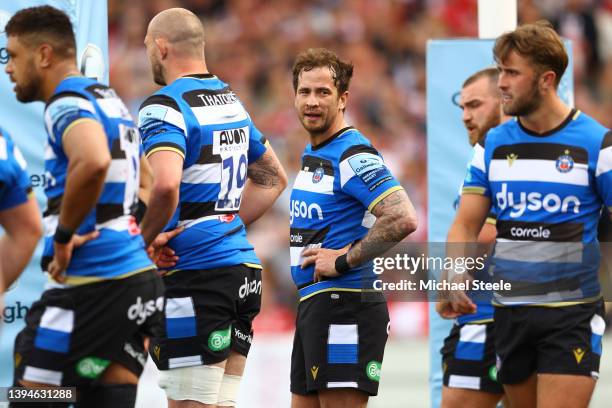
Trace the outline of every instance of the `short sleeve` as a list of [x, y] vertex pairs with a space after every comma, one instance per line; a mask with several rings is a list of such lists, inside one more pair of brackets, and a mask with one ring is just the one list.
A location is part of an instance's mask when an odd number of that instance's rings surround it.
[[67, 131], [79, 122], [83, 120], [100, 120], [91, 101], [79, 94], [70, 92], [56, 94], [50, 101], [46, 107], [45, 112], [45, 123], [51, 143], [61, 148], [63, 136], [67, 133]]
[[153, 95], [146, 100], [142, 105], [139, 112], [138, 121], [138, 125], [142, 138], [144, 152], [147, 157], [155, 152], [163, 150], [173, 151], [185, 158], [186, 146], [186, 128], [184, 119], [176, 102], [170, 97], [163, 95]]
[[253, 163], [259, 159], [265, 152], [267, 148], [267, 141], [264, 135], [251, 123], [250, 132], [248, 154], [248, 162]]
[[467, 173], [463, 183], [462, 194], [477, 194], [490, 197], [491, 193], [485, 163], [485, 148], [478, 142], [474, 147], [472, 158], [468, 167]]
[[402, 189], [401, 185], [393, 176], [385, 164], [382, 158], [375, 148], [369, 145], [355, 145], [345, 150], [340, 159], [340, 186], [342, 191], [358, 200], [370, 211], [384, 198], [395, 191]]
[[18, 147], [12, 144], [12, 142], [4, 137], [0, 136], [0, 211], [6, 210], [17, 206], [27, 202], [28, 196], [32, 190], [29, 177], [26, 169], [27, 165]]

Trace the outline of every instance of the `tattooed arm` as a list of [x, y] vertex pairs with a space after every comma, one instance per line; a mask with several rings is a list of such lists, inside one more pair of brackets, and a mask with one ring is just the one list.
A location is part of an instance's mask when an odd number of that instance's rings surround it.
[[377, 219], [365, 237], [347, 251], [346, 247], [338, 250], [319, 248], [312, 248], [305, 250], [302, 254], [304, 258], [302, 269], [310, 264], [315, 264], [315, 275], [314, 280], [320, 280], [321, 276], [331, 277], [340, 276], [335, 267], [336, 258], [346, 253], [348, 266], [352, 268], [368, 261], [385, 252], [411, 233], [415, 231], [417, 227], [416, 211], [404, 190], [399, 190], [390, 194], [382, 200], [372, 209], [372, 213]]
[[416, 212], [409, 198], [404, 190], [398, 190], [381, 200], [372, 210], [372, 214], [376, 216], [376, 221], [366, 236], [349, 250], [347, 254], [347, 262], [350, 267], [354, 267], [370, 260], [390, 249], [407, 236], [416, 230], [417, 226], [417, 221]]
[[270, 145], [268, 145], [264, 154], [256, 161], [249, 165], [247, 174], [248, 178], [243, 191], [239, 213], [240, 216], [245, 225], [249, 225], [263, 215], [267, 209], [271, 207], [287, 185], [287, 175]]

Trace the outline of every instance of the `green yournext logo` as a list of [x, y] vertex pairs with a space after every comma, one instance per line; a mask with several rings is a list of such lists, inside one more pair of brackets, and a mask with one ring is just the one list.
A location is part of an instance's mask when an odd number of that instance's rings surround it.
[[381, 363], [373, 360], [368, 363], [366, 367], [366, 374], [369, 379], [373, 381], [379, 382], [380, 380], [381, 367]]
[[496, 381], [497, 381], [497, 369], [495, 365], [494, 365], [489, 368], [489, 376], [491, 380]]
[[210, 334], [208, 341], [208, 346], [210, 350], [215, 351], [219, 351], [225, 349], [230, 346], [231, 342], [231, 324], [227, 329], [215, 331]]
[[110, 361], [108, 360], [95, 357], [87, 357], [82, 359], [77, 363], [76, 368], [77, 373], [81, 376], [86, 378], [95, 379], [103, 373], [110, 363]]

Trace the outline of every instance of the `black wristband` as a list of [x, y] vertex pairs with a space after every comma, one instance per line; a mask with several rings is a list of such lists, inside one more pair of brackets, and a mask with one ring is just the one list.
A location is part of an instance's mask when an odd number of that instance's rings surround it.
[[143, 200], [139, 198], [138, 201], [138, 205], [136, 211], [134, 215], [137, 224], [141, 224], [140, 223], [144, 217], [145, 214], [147, 209], [147, 206]]
[[54, 241], [60, 244], [67, 244], [71, 239], [74, 233], [75, 232], [66, 228], [65, 228], [59, 224], [58, 223], [54, 236]]
[[348, 263], [347, 258], [347, 253], [346, 253], [336, 258], [335, 263], [335, 267], [336, 271], [340, 274], [343, 274], [347, 272], [351, 269]]

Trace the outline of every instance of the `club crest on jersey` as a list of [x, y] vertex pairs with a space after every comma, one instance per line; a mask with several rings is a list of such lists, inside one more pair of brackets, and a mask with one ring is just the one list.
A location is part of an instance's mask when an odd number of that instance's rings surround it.
[[565, 150], [564, 155], [559, 156], [557, 160], [556, 161], [556, 168], [559, 172], [564, 173], [571, 171], [574, 165], [574, 161], [572, 157], [569, 155], [569, 150]]
[[323, 178], [324, 174], [324, 170], [322, 167], [318, 167], [313, 174], [312, 178], [312, 182], [315, 183], [319, 183]]

